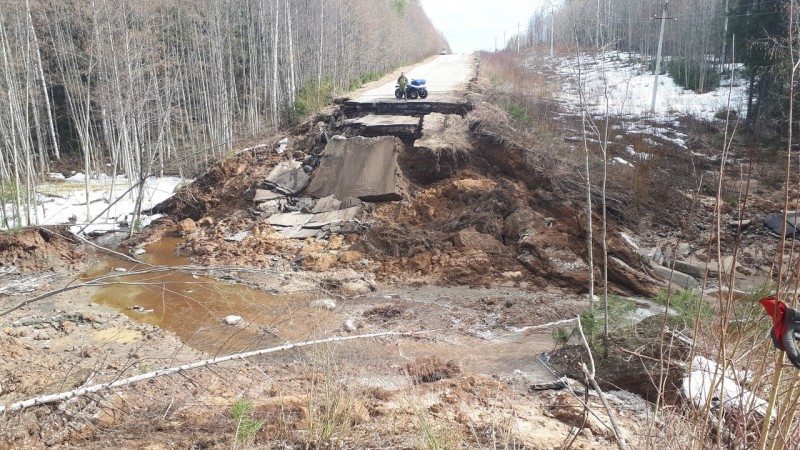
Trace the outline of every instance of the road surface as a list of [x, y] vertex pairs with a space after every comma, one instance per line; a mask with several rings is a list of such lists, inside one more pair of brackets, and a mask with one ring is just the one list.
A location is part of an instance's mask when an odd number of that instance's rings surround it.
[[[463, 102], [469, 81], [476, 75], [476, 61], [474, 55], [441, 55], [428, 62], [418, 65], [407, 71], [406, 75], [409, 80], [422, 78], [426, 80], [429, 97], [423, 101], [432, 102]], [[396, 79], [389, 82], [357, 94], [351, 99], [357, 102], [368, 103], [392, 101], [397, 101], [394, 96]]]

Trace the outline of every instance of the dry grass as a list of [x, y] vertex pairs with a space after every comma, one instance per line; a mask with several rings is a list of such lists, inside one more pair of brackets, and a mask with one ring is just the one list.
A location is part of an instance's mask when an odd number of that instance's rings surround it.
[[507, 110], [517, 111], [514, 115], [518, 122], [523, 122], [527, 119], [533, 121], [548, 121], [558, 110], [557, 103], [553, 101], [552, 93], [557, 92], [559, 88], [555, 82], [539, 71], [533, 70], [520, 61], [519, 55], [511, 51], [492, 52], [480, 52], [482, 87], [490, 102], [497, 104]]
[[442, 242], [445, 237], [443, 233], [434, 232], [416, 227], [392, 223], [383, 223], [370, 228], [361, 240], [361, 244], [367, 247], [368, 251], [373, 254], [396, 257], [401, 257], [406, 256], [410, 253], [411, 249], [418, 248], [432, 249], [437, 242]]
[[436, 220], [430, 224], [431, 228], [447, 234], [451, 234], [467, 228], [472, 227], [482, 233], [492, 235], [499, 238], [502, 233], [503, 220], [515, 210], [515, 201], [510, 187], [501, 185], [490, 191], [457, 191], [453, 199], [459, 203], [461, 208], [454, 216]]

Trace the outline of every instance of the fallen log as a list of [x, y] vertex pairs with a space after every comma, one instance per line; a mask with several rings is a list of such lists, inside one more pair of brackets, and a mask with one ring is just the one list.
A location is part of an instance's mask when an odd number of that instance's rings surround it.
[[108, 383], [95, 384], [60, 393], [45, 395], [17, 402], [4, 406], [0, 406], [0, 414], [11, 411], [19, 411], [31, 407], [60, 401], [84, 395], [127, 385], [162, 376], [186, 372], [190, 370], [239, 359], [244, 359], [256, 356], [326, 343], [339, 342], [357, 339], [391, 336], [411, 336], [431, 332], [426, 331], [422, 332], [389, 332], [330, 338], [288, 344], [281, 346], [227, 355], [170, 368], [162, 369]]

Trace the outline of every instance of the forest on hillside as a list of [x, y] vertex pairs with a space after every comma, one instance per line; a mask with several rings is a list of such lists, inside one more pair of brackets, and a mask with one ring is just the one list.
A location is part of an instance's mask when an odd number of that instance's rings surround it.
[[404, 0], [22, 0], [0, 2], [0, 155], [0, 202], [25, 203], [37, 176], [48, 172], [50, 163], [64, 157], [81, 160], [89, 173], [108, 167], [135, 180], [149, 173], [168, 172], [192, 175], [233, 148], [236, 143], [297, 120], [330, 101], [334, 93], [360, 86], [397, 66], [434, 54], [447, 44], [416, 1]]

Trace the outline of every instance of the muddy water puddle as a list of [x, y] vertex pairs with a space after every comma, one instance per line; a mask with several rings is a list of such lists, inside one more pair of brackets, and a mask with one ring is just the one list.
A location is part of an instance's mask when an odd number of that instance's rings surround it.
[[[306, 339], [316, 334], [333, 318], [330, 311], [309, 310], [309, 297], [305, 295], [278, 296], [237, 284], [201, 276], [184, 270], [148, 271], [149, 266], [119, 259], [107, 258], [85, 274], [86, 278], [119, 274], [109, 284], [95, 291], [91, 301], [116, 309], [136, 321], [151, 324], [173, 332], [190, 347], [212, 354], [224, 354], [267, 347], [279, 344], [289, 339]], [[189, 260], [176, 255], [179, 238], [166, 238], [145, 247], [146, 253], [141, 256], [142, 262], [153, 265], [172, 267], [191, 265]], [[234, 326], [223, 322], [226, 316], [239, 316], [242, 320]]]
[[[340, 334], [346, 317], [357, 317], [367, 327], [359, 332], [432, 330], [430, 335], [416, 339], [350, 341], [345, 345], [335, 345], [315, 351], [354, 364], [366, 384], [380, 386], [409, 382], [401, 370], [404, 365], [421, 357], [435, 355], [445, 361], [453, 359], [468, 373], [527, 373], [531, 379], [551, 381], [552, 376], [536, 360], [535, 355], [551, 348], [549, 334], [510, 333], [499, 328], [485, 336], [475, 336], [470, 327], [452, 326], [465, 320], [474, 321], [481, 313], [463, 306], [471, 301], [466, 297], [492, 295], [492, 290], [463, 291], [456, 288], [429, 288], [387, 298], [377, 293], [344, 301], [333, 311], [308, 306], [316, 297], [310, 294], [278, 296], [242, 285], [193, 274], [188, 270], [165, 270], [160, 267], [190, 266], [190, 261], [176, 255], [179, 238], [165, 238], [146, 247], [140, 264], [118, 258], [102, 258], [98, 265], [85, 274], [85, 279], [108, 275], [114, 276], [108, 285], [95, 290], [91, 300], [124, 313], [133, 320], [154, 325], [174, 333], [189, 346], [212, 355], [220, 355]], [[363, 314], [382, 303], [413, 311], [409, 319], [387, 324], [373, 323]], [[315, 359], [314, 351], [309, 354], [293, 353], [276, 357], [282, 360]], [[235, 326], [224, 323], [223, 319], [230, 315], [241, 316], [242, 321]], [[432, 299], [441, 290], [447, 294], [444, 304]], [[159, 266], [158, 271], [145, 264]]]

